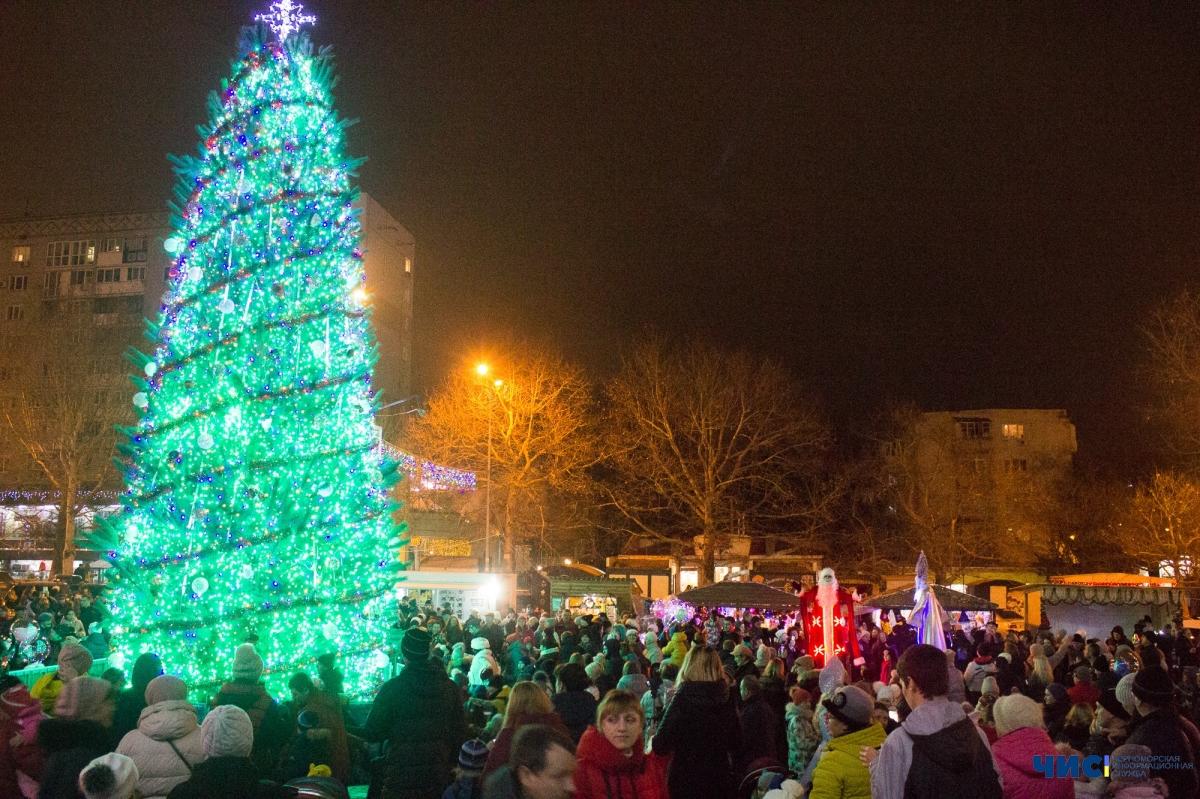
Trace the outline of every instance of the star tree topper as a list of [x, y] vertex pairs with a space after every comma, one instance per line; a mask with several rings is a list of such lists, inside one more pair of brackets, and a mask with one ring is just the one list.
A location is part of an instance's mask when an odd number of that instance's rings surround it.
[[279, 41], [283, 42], [292, 34], [298, 32], [301, 26], [315, 23], [316, 19], [315, 15], [304, 14], [302, 4], [287, 0], [276, 0], [271, 5], [271, 12], [267, 14], [257, 14], [254, 20], [266, 22], [276, 35]]

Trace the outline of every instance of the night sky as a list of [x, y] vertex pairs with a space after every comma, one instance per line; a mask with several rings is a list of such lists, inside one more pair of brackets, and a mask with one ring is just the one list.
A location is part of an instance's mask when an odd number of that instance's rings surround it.
[[[622, 347], [649, 328], [675, 337], [695, 336], [781, 358], [817, 392], [844, 434], [889, 403], [913, 400], [928, 410], [974, 407], [1066, 407], [1078, 426], [1082, 458], [1127, 473], [1144, 466], [1146, 442], [1138, 422], [1139, 323], [1154, 304], [1199, 278], [1200, 4], [1037, 4], [860, 6], [796, 4], [355, 3], [313, 0], [314, 38], [337, 53], [339, 111], [362, 122], [349, 132], [350, 152], [367, 157], [360, 184], [416, 236], [417, 377], [426, 388], [492, 341], [525, 336], [550, 340], [601, 377], [614, 367]], [[207, 95], [228, 74], [239, 28], [267, 2], [99, 2], [82, 3], [0, 2], [0, 218], [165, 207], [174, 181], [166, 154], [195, 152]]]

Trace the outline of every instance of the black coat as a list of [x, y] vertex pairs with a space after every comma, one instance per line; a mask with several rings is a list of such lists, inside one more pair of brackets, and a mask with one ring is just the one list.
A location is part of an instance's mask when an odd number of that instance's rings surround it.
[[761, 681], [762, 695], [767, 704], [774, 711], [776, 724], [776, 756], [782, 764], [788, 763], [788, 752], [786, 707], [790, 700], [783, 681], [770, 677], [764, 677]]
[[722, 682], [685, 682], [680, 686], [666, 712], [652, 745], [655, 754], [673, 756], [668, 772], [668, 789], [671, 799], [724, 799], [731, 796], [736, 786], [733, 779], [731, 758], [741, 745], [739, 720], [728, 686]]
[[741, 745], [736, 758], [734, 773], [739, 780], [748, 771], [751, 764], [760, 759], [770, 759], [786, 765], [787, 760], [779, 761], [776, 740], [776, 733], [778, 718], [775, 712], [761, 695], [742, 704], [740, 715]]
[[296, 790], [283, 787], [276, 783], [260, 780], [259, 772], [250, 758], [220, 757], [207, 760], [195, 766], [189, 779], [176, 785], [170, 792], [167, 799], [279, 799], [296, 796]]
[[[1178, 762], [1198, 764], [1187, 735], [1177, 714], [1173, 709], [1162, 709], [1134, 720], [1126, 743], [1144, 745], [1150, 748], [1152, 755], [1158, 758], [1178, 757]], [[1161, 777], [1168, 785], [1170, 799], [1195, 799], [1200, 791], [1196, 769], [1183, 769], [1169, 767], [1165, 769], [1149, 769], [1149, 777]]]
[[81, 771], [94, 759], [113, 751], [109, 730], [97, 722], [60, 718], [50, 718], [40, 722], [37, 738], [45, 760], [45, 767], [37, 799], [84, 799], [78, 788], [78, 778]]
[[440, 663], [428, 660], [406, 665], [398, 676], [384, 683], [377, 696], [363, 730], [363, 737], [371, 741], [387, 740], [388, 750], [381, 788], [381, 799], [439, 799], [450, 782], [460, 747], [467, 738], [467, 725], [457, 686], [450, 681]]
[[570, 733], [573, 741], [577, 744], [589, 725], [596, 723], [597, 700], [587, 691], [570, 691], [556, 694], [552, 698], [553, 707]]

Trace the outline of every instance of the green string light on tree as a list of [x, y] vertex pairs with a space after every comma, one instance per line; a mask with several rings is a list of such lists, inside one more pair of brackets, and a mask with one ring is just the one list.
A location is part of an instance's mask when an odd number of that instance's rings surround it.
[[292, 1], [277, 0], [265, 26], [246, 30], [230, 78], [210, 101], [210, 123], [203, 129], [199, 158], [179, 159], [175, 233], [165, 244], [174, 259], [163, 309], [147, 335], [157, 343], [153, 357], [130, 352], [144, 376], [134, 377], [140, 420], [120, 447], [126, 479], [125, 511], [105, 525], [98, 540], [111, 550], [115, 641], [129, 660], [148, 650], [161, 654], [168, 669], [198, 688], [215, 686], [229, 676], [235, 647], [254, 632], [275, 690], [326, 650], [341, 654], [348, 693], [365, 696], [384, 679], [384, 633], [396, 583], [402, 531], [393, 524], [389, 489], [399, 475], [377, 446], [371, 378], [376, 353], [365, 301], [360, 229], [351, 179], [358, 163], [345, 157], [343, 123], [333, 110], [330, 57], [317, 52], [298, 25], [311, 22]]

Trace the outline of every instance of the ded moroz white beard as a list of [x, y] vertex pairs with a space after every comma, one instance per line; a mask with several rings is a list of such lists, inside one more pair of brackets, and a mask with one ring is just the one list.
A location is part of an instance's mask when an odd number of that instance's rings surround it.
[[835, 576], [830, 586], [823, 583], [818, 585], [817, 592], [817, 598], [820, 605], [824, 608], [834, 608], [837, 602], [838, 583]]

